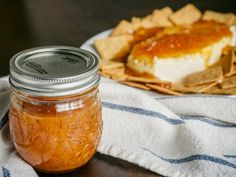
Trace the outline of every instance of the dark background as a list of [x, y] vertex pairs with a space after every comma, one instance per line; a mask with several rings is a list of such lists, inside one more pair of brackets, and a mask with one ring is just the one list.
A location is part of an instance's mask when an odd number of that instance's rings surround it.
[[[134, 16], [141, 17], [151, 13], [156, 8], [161, 8], [165, 6], [169, 6], [175, 10], [190, 2], [194, 4], [203, 11], [207, 9], [223, 12], [232, 12], [236, 13], [236, 0], [197, 0], [193, 1], [181, 0], [0, 0], [0, 76], [9, 74], [8, 65], [10, 59], [13, 55], [22, 50], [33, 47], [45, 45], [69, 45], [78, 47], [90, 37], [102, 31], [113, 27], [122, 19], [129, 19]], [[96, 154], [94, 158], [85, 166], [74, 172], [67, 174], [54, 176], [67, 177], [96, 177], [153, 177], [158, 175], [147, 171], [133, 164], [99, 154]], [[44, 177], [53, 175], [39, 174]]]
[[144, 16], [152, 12], [153, 9], [157, 8], [161, 8], [165, 6], [169, 6], [175, 9], [179, 8], [190, 2], [193, 3], [203, 11], [209, 9], [224, 12], [236, 12], [236, 0], [197, 0], [193, 1], [181, 0], [1, 0], [0, 3], [0, 76], [5, 75], [9, 73], [8, 66], [9, 59], [16, 53], [22, 50], [33, 47], [45, 45], [69, 45], [78, 47], [87, 39], [97, 33], [114, 26], [122, 19], [129, 19], [134, 16]]

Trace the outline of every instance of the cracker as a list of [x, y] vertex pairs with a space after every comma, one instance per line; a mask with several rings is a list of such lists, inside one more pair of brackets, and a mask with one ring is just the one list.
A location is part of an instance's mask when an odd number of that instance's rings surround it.
[[142, 25], [142, 18], [136, 17], [132, 17], [131, 20], [132, 25], [133, 24], [135, 29], [137, 29], [141, 27]]
[[232, 71], [225, 76], [226, 77], [230, 77], [234, 75], [236, 75], [236, 64], [234, 64], [232, 68]]
[[219, 66], [212, 68], [207, 68], [209, 69], [199, 72], [195, 72], [197, 73], [190, 74], [184, 78], [183, 82], [185, 86], [194, 86], [201, 85], [209, 83], [217, 82], [221, 82], [223, 77], [222, 67], [220, 66]]
[[140, 28], [151, 28], [156, 27], [156, 25], [151, 19], [151, 15], [149, 15], [143, 18], [134, 17], [131, 19], [131, 23], [135, 26], [134, 27], [136, 30]]
[[231, 76], [233, 77], [225, 78], [221, 84], [220, 84], [222, 89], [226, 89], [236, 87], [236, 76]]
[[131, 23], [133, 24], [135, 29], [142, 28], [152, 28], [156, 26], [156, 25], [152, 20], [152, 15], [149, 15], [143, 18], [134, 17], [131, 19]]
[[159, 86], [155, 84], [145, 84], [152, 89], [165, 94], [175, 95], [179, 95], [177, 96], [181, 95], [182, 95], [182, 94], [173, 90], [163, 87]]
[[121, 81], [126, 80], [127, 76], [125, 73], [125, 69], [124, 67], [122, 68], [106, 69], [101, 70], [101, 73], [103, 73], [110, 76], [110, 78], [114, 79], [115, 80]]
[[151, 21], [157, 26], [164, 27], [169, 26], [173, 26], [173, 25], [169, 19], [170, 15], [174, 14], [173, 13], [173, 10], [169, 7], [165, 7], [161, 9], [157, 9], [153, 11], [151, 17]]
[[236, 25], [236, 18], [234, 14], [235, 13], [222, 13], [208, 10], [204, 12], [202, 19], [205, 20], [212, 20], [222, 23], [229, 25]]
[[231, 52], [230, 52], [227, 54], [222, 56], [219, 62], [220, 62], [220, 64], [222, 67], [223, 71], [223, 75], [227, 75], [232, 69], [233, 62], [232, 58], [233, 60], [232, 55], [232, 49]]
[[156, 25], [152, 20], [152, 15], [149, 15], [141, 19], [141, 24], [140, 24], [142, 28], [152, 28], [156, 26]]
[[108, 73], [112, 75], [113, 74], [125, 74], [125, 67], [118, 67], [120, 68], [106, 69], [105, 69], [100, 70], [105, 73]]
[[[111, 36], [104, 39], [99, 39], [95, 41], [95, 46], [99, 54], [105, 60], [101, 60], [99, 66], [101, 75], [104, 77], [110, 78], [124, 84], [134, 87], [146, 90], [155, 90], [159, 92], [174, 95], [180, 95], [183, 93], [200, 93], [223, 94], [236, 94], [236, 55], [235, 57], [236, 48], [229, 47], [225, 47], [222, 53], [223, 56], [217, 64], [204, 71], [188, 75], [184, 80], [184, 85], [171, 84], [171, 82], [163, 81], [157, 78], [147, 77], [142, 75], [138, 76], [128, 75], [126, 65], [126, 63], [110, 61], [111, 60], [120, 60], [125, 59], [129, 53], [133, 45], [140, 41], [135, 41], [138, 39], [142, 41], [153, 36], [158, 32], [155, 31], [147, 32], [149, 35], [143, 33], [139, 30], [148, 28], [154, 30], [161, 29], [157, 35], [172, 34], [178, 33], [182, 29], [181, 25], [189, 25], [197, 21], [202, 18], [204, 20], [214, 20], [229, 25], [236, 25], [236, 16], [232, 13], [225, 13], [227, 14], [211, 11], [206, 11], [202, 17], [201, 11], [191, 4], [188, 4], [174, 13], [170, 7], [166, 7], [162, 9], [155, 9], [152, 13], [143, 18], [132, 17], [131, 22], [125, 20], [121, 20], [112, 32]], [[137, 35], [140, 39], [138, 38], [134, 40]], [[164, 28], [157, 28], [159, 27], [166, 27]], [[143, 35], [138, 35], [139, 33]], [[172, 26], [177, 25], [179, 26]]]
[[127, 76], [123, 74], [119, 74], [117, 75], [112, 75], [111, 78], [116, 81], [126, 81]]
[[236, 72], [236, 63], [234, 63], [233, 67], [233, 71], [232, 71], [234, 75]]
[[111, 34], [111, 36], [114, 36], [122, 34], [133, 33], [134, 29], [135, 31], [135, 26], [130, 22], [126, 20], [121, 20], [118, 24], [114, 29]]
[[123, 67], [126, 66], [123, 64], [125, 63], [112, 61], [101, 59], [99, 61], [99, 68], [102, 69], [111, 69]]
[[215, 86], [210, 88], [205, 91], [204, 92], [204, 93], [211, 94], [226, 94], [224, 95], [236, 94], [236, 87], [225, 89], [222, 88], [218, 85]]
[[121, 81], [120, 83], [130, 86], [141, 89], [146, 90], [151, 90], [151, 89], [143, 84], [135, 82], [127, 81]]
[[129, 76], [128, 75], [127, 80], [130, 81], [145, 83], [152, 83], [166, 85], [171, 85], [171, 82], [165, 81], [159, 80], [161, 79], [153, 78], [138, 77], [134, 76]]
[[108, 37], [109, 38], [99, 39], [95, 40], [95, 47], [99, 53], [102, 59], [109, 60], [116, 60], [121, 59], [127, 55], [129, 53], [130, 49], [130, 44], [128, 44], [132, 41], [133, 37], [132, 35], [127, 34], [123, 34], [123, 35]]
[[184, 93], [201, 93], [210, 88], [218, 84], [215, 82], [213, 83], [207, 84], [195, 86], [193, 87], [187, 87], [183, 85], [173, 85], [172, 88], [173, 90]]
[[179, 25], [188, 25], [193, 23], [197, 21], [201, 18], [202, 14], [200, 10], [192, 4], [187, 4], [187, 5], [178, 10], [173, 14], [170, 17], [170, 19], [174, 24]]
[[232, 54], [233, 56], [232, 55], [233, 59], [233, 62], [236, 63], [236, 47], [235, 47], [231, 50], [233, 50]]
[[107, 73], [100, 72], [100, 75], [103, 77], [107, 78], [111, 78], [110, 74], [105, 74]]
[[233, 49], [230, 51], [225, 55], [223, 55], [219, 62], [220, 62], [220, 64], [222, 67], [224, 76], [228, 77], [229, 76], [233, 75], [236, 72], [234, 66], [234, 61], [236, 57], [235, 54], [234, 50]]
[[236, 75], [236, 65], [234, 65], [233, 69], [234, 67], [234, 70], [226, 75], [225, 74], [226, 79], [228, 77], [232, 77], [230, 76]]
[[164, 7], [166, 8], [158, 9], [154, 10], [151, 14], [143, 18], [133, 17], [131, 20], [132, 25], [133, 23], [133, 28], [136, 29], [141, 28], [139, 27], [145, 28], [162, 27], [169, 26], [173, 26], [173, 25], [169, 19], [168, 19], [171, 14], [173, 14], [173, 12], [171, 8], [169, 7]]

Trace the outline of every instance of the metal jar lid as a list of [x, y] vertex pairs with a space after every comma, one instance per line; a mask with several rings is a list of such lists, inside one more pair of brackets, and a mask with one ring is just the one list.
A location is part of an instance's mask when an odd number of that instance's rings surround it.
[[10, 61], [10, 82], [13, 87], [28, 94], [36, 96], [45, 96], [49, 97], [64, 96], [74, 94], [79, 94], [84, 92], [98, 85], [100, 78], [98, 71], [98, 61], [97, 57], [93, 54], [85, 50], [74, 47], [58, 46], [51, 46], [45, 47], [34, 48], [27, 50], [21, 52], [12, 57]]

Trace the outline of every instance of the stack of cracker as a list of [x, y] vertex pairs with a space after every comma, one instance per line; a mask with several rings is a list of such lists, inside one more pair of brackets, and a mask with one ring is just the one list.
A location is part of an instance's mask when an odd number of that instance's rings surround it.
[[125, 64], [117, 61], [113, 61], [101, 60], [100, 65], [100, 71], [102, 76], [115, 80], [123, 84], [138, 88], [145, 90], [153, 90], [162, 93], [173, 95], [180, 95], [184, 93], [197, 93], [220, 94], [236, 94], [236, 48], [231, 48], [227, 54], [222, 55], [220, 62], [213, 66], [203, 71], [190, 74], [184, 79], [183, 83], [173, 83], [166, 81], [161, 80], [157, 78], [148, 77], [144, 77], [134, 76], [128, 72]]
[[[126, 60], [134, 44], [150, 37], [150, 36], [142, 33], [142, 28], [147, 29], [158, 27], [164, 27], [184, 25], [190, 25], [195, 22], [201, 20], [212, 20], [229, 25], [229, 26], [236, 25], [236, 16], [232, 13], [221, 13], [207, 10], [203, 14], [198, 8], [191, 4], [188, 4], [175, 12], [169, 7], [165, 7], [162, 9], [156, 9], [149, 15], [143, 18], [133, 17], [130, 21], [122, 20], [113, 30], [110, 36], [106, 38], [95, 40], [95, 47], [101, 57], [100, 66], [101, 75], [127, 85], [146, 90], [154, 90], [161, 93], [176, 95], [180, 95], [183, 93], [200, 93], [223, 94], [236, 94], [236, 69], [235, 48], [229, 47], [223, 52], [220, 62], [204, 71], [191, 74], [186, 77], [183, 81], [183, 83], [173, 83], [161, 80], [157, 78], [151, 77], [138, 76], [133, 74], [130, 74], [126, 65]], [[133, 37], [138, 32], [139, 39]]]

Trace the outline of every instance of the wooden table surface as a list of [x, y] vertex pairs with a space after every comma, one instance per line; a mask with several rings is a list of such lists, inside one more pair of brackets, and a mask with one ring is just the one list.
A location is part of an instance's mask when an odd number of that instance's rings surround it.
[[[118, 23], [120, 19], [129, 19], [133, 16], [144, 16], [152, 12], [153, 9], [169, 6], [176, 10], [190, 1], [184, 0], [175, 1], [171, 0], [1, 0], [0, 5], [0, 76], [9, 74], [8, 65], [10, 59], [15, 53], [28, 48], [46, 45], [69, 45], [78, 47], [90, 37], [104, 30], [111, 28]], [[90, 162], [76, 171], [66, 174], [61, 174], [53, 175], [39, 173], [40, 177], [58, 176], [59, 177], [116, 177], [158, 177], [159, 175], [127, 162], [103, 155], [97, 153]], [[208, 0], [206, 1], [200, 0], [191, 1], [203, 11], [209, 9], [224, 12], [236, 12], [236, 4], [235, 0]]]

